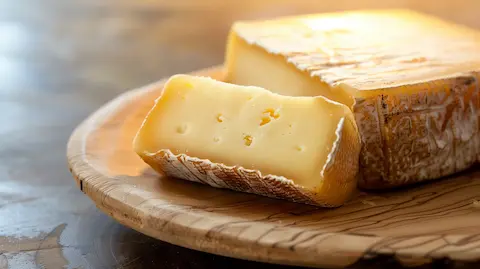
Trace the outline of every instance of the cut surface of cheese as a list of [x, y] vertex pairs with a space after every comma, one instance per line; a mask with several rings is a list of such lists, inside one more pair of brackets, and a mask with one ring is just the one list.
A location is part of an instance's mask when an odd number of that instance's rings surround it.
[[227, 76], [226, 81], [234, 84], [259, 86], [284, 95], [297, 96], [323, 96], [349, 106], [354, 113], [361, 137], [362, 147], [360, 159], [360, 187], [376, 189], [409, 184], [441, 177], [466, 169], [480, 158], [479, 115], [480, 102], [478, 83], [480, 67], [480, 34], [474, 30], [412, 11], [402, 10], [361, 10], [354, 11], [280, 18], [271, 20], [238, 22], [232, 26], [226, 56]]
[[142, 158], [156, 170], [167, 175], [209, 184], [209, 185], [324, 206], [338, 206], [346, 201], [357, 185], [358, 161], [360, 146], [358, 131], [351, 111], [346, 106], [322, 97], [288, 97], [279, 95], [258, 87], [246, 87], [221, 82], [208, 78], [183, 75], [175, 75], [167, 82], [161, 95], [146, 118], [134, 141], [134, 149]]

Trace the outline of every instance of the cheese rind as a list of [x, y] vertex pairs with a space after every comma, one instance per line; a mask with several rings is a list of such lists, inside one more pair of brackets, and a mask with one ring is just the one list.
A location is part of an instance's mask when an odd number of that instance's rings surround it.
[[134, 141], [134, 149], [151, 167], [164, 174], [210, 185], [214, 187], [226, 188], [299, 202], [323, 206], [338, 206], [344, 203], [356, 188], [360, 147], [359, 135], [352, 113], [346, 106], [321, 97], [285, 97], [257, 87], [245, 87], [220, 82], [207, 78], [178, 75], [172, 77], [166, 84], [162, 94], [146, 118]]
[[480, 75], [476, 72], [460, 76], [413, 85], [402, 86], [416, 93], [408, 94], [388, 94], [380, 95], [374, 98], [358, 98], [354, 108], [356, 120], [363, 142], [362, 154], [360, 159], [363, 176], [359, 183], [364, 188], [378, 188], [402, 185], [444, 177], [468, 168], [477, 162], [480, 156], [480, 135], [479, 131], [480, 101], [478, 80]]
[[[480, 33], [467, 28], [414, 12], [400, 10], [355, 11], [283, 18], [266, 21], [238, 22], [232, 27], [226, 54], [227, 81], [235, 84], [260, 86], [285, 95], [298, 96], [314, 96], [321, 95], [349, 106], [354, 113], [362, 143], [360, 162], [362, 176], [359, 182], [361, 187], [373, 189], [386, 188], [439, 178], [468, 168], [480, 158], [479, 135], [480, 98], [478, 84], [480, 65]], [[247, 66], [255, 66], [254, 72]]]

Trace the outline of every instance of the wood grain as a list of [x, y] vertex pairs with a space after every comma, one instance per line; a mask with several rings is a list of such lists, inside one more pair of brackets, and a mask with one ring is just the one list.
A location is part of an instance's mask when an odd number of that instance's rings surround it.
[[[480, 198], [480, 171], [473, 170], [435, 183], [387, 193], [363, 193], [345, 206], [332, 210], [323, 209], [226, 190], [212, 188], [199, 184], [159, 176], [145, 165], [132, 149], [132, 140], [144, 117], [161, 91], [163, 80], [155, 84], [125, 93], [104, 106], [85, 121], [72, 135], [68, 148], [68, 160], [73, 174], [81, 190], [91, 198], [99, 208], [120, 222], [152, 237], [190, 248], [227, 256], [275, 263], [322, 267], [341, 267], [348, 266], [365, 257], [390, 254], [405, 262], [425, 263], [444, 258], [461, 261], [480, 261], [480, 207], [476, 203]], [[195, 73], [222, 80], [222, 69], [218, 68]]]
[[[68, 171], [65, 155], [66, 143], [74, 128], [91, 113], [120, 93], [177, 73], [182, 73], [222, 63], [226, 36], [232, 21], [240, 19], [252, 19], [310, 12], [324, 12], [349, 9], [406, 7], [432, 14], [480, 29], [480, 2], [476, 0], [344, 0], [340, 1], [290, 0], [174, 0], [14, 0], [0, 0], [0, 269], [44, 268], [49, 269], [63, 268], [100, 269], [111, 268], [134, 269], [162, 268], [168, 269], [227, 268], [276, 269], [289, 267], [247, 261], [219, 256], [180, 247], [147, 236], [122, 225], [97, 209], [90, 199], [79, 190]], [[402, 267], [389, 253], [360, 261], [349, 268], [382, 268], [397, 269]], [[455, 262], [441, 259], [418, 268], [424, 269], [439, 268], [479, 268], [480, 264]], [[115, 170], [126, 175], [132, 172], [130, 166], [122, 167], [117, 165]], [[427, 206], [424, 213], [418, 212], [417, 217], [431, 217]], [[117, 156], [121, 163], [128, 162], [128, 157]], [[230, 209], [226, 209], [215, 214], [227, 214]], [[261, 217], [254, 211], [251, 218]], [[307, 225], [309, 216], [302, 221]]]

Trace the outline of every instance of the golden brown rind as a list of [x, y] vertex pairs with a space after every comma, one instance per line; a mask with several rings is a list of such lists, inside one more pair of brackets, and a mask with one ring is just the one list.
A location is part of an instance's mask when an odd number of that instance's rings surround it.
[[412, 85], [402, 86], [408, 94], [388, 94], [399, 90], [386, 91], [374, 98], [358, 98], [354, 110], [355, 117], [361, 135], [362, 145], [362, 151], [360, 159], [360, 172], [362, 176], [358, 183], [360, 187], [368, 189], [381, 189], [412, 184], [435, 179], [464, 170], [476, 163], [480, 156], [480, 115], [479, 72], [471, 72], [450, 78]]
[[[343, 126], [338, 150], [333, 161], [333, 165], [324, 172], [324, 183], [321, 192], [330, 196], [324, 198], [327, 199], [332, 203], [337, 204], [343, 204], [353, 193], [356, 189], [358, 184], [359, 166], [359, 158], [361, 147], [359, 133], [357, 125], [352, 114], [347, 113]], [[345, 110], [349, 110], [346, 106]]]
[[[237, 191], [251, 193], [278, 199], [324, 207], [334, 207], [342, 205], [350, 196], [356, 185], [355, 177], [349, 180], [340, 182], [342, 185], [349, 186], [344, 189], [344, 193], [340, 199], [321, 196], [314, 190], [307, 189], [294, 183], [293, 181], [280, 176], [268, 175], [264, 175], [259, 171], [247, 169], [237, 166], [229, 166], [190, 156], [183, 154], [175, 155], [169, 150], [161, 150], [155, 153], [150, 153], [140, 154], [141, 158], [156, 171], [167, 176], [183, 179], [208, 185], [218, 188], [225, 188]], [[330, 196], [335, 196], [336, 194], [332, 192]], [[333, 168], [329, 173], [335, 171]]]

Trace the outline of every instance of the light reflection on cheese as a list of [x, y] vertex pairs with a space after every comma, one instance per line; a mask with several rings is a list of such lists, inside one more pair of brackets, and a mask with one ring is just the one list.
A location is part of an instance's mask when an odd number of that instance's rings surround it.
[[226, 53], [227, 81], [235, 84], [259, 86], [283, 95], [298, 96], [323, 96], [349, 106], [354, 113], [362, 138], [361, 168], [362, 178], [360, 185], [367, 188], [384, 188], [434, 179], [466, 169], [476, 162], [480, 155], [479, 114], [480, 101], [478, 83], [480, 64], [480, 34], [473, 30], [426, 15], [403, 10], [366, 10], [282, 18], [263, 21], [236, 22], [232, 27]]

